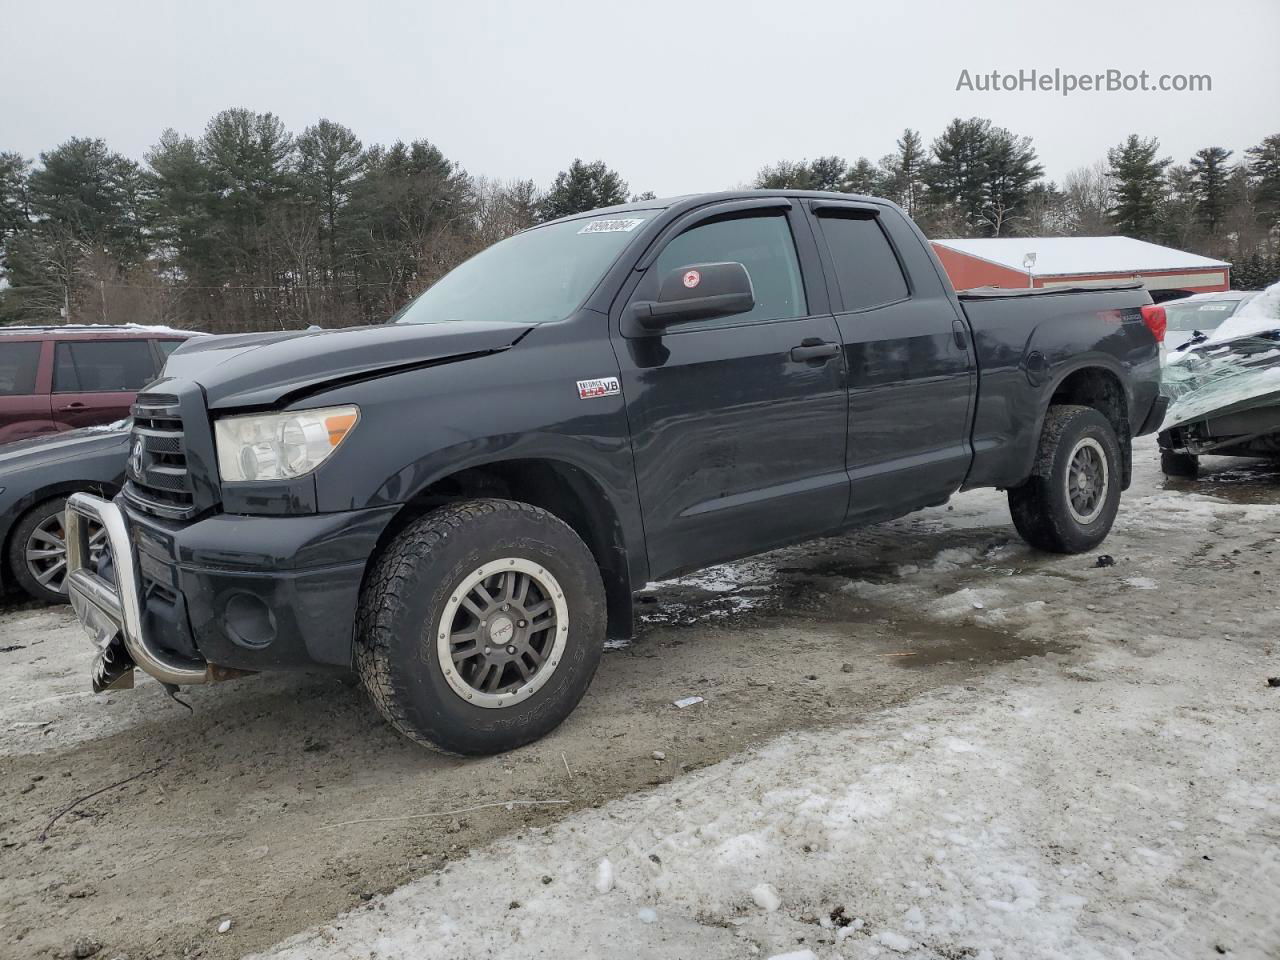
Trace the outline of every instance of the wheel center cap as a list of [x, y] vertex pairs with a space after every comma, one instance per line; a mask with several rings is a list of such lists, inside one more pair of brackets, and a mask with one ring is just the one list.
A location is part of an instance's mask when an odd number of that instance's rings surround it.
[[499, 616], [492, 619], [489, 624], [488, 631], [491, 642], [497, 645], [504, 645], [512, 639], [515, 629], [513, 621], [506, 616]]

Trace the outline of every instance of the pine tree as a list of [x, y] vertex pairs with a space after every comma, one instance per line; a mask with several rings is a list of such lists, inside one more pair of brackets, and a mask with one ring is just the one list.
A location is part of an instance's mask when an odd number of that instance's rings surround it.
[[789, 161], [784, 160], [763, 168], [758, 172], [753, 185], [757, 189], [779, 189], [841, 191], [847, 190], [848, 164], [842, 157], [831, 155], [813, 160]]
[[353, 189], [343, 242], [359, 264], [358, 281], [369, 286], [371, 298], [365, 307], [371, 318], [385, 319], [409, 296], [425, 288], [474, 251], [471, 242], [478, 216], [476, 189], [467, 173], [426, 140], [370, 148], [365, 154], [365, 173]]
[[1038, 162], [1030, 138], [1016, 135], [1003, 128], [991, 128], [988, 138], [985, 161], [985, 178], [980, 216], [985, 226], [984, 232], [991, 236], [1003, 236], [1025, 218], [1025, 207], [1032, 188], [1043, 172], [1043, 168]]
[[209, 174], [210, 186], [209, 210], [215, 226], [217, 242], [209, 247], [217, 281], [270, 284], [275, 278], [280, 265], [271, 248], [270, 234], [273, 222], [295, 185], [292, 174], [294, 142], [281, 120], [270, 113], [256, 113], [241, 107], [222, 111], [209, 122], [198, 144], [198, 153]]
[[109, 150], [102, 139], [73, 138], [40, 156], [41, 166], [27, 177], [31, 211], [44, 224], [55, 224], [78, 242], [106, 253], [119, 264], [127, 266], [139, 263], [146, 251], [140, 196], [141, 174], [137, 164]]
[[1234, 260], [1244, 252], [1256, 249], [1263, 245], [1270, 233], [1266, 212], [1260, 209], [1256, 201], [1257, 187], [1250, 174], [1247, 163], [1238, 163], [1229, 173], [1226, 180], [1226, 211], [1216, 240], [1208, 249], [1201, 251], [1223, 259]]
[[179, 278], [198, 282], [204, 279], [203, 268], [207, 264], [212, 222], [210, 214], [211, 184], [209, 171], [199, 154], [196, 140], [167, 128], [145, 157], [148, 167], [150, 219], [159, 260]]
[[11, 238], [29, 225], [30, 217], [27, 189], [28, 162], [20, 154], [13, 152], [0, 152], [0, 277], [5, 272], [7, 259], [6, 250]]
[[1180, 249], [1189, 249], [1196, 245], [1202, 228], [1203, 219], [1200, 194], [1197, 188], [1195, 173], [1191, 167], [1182, 165], [1171, 165], [1165, 173], [1165, 189], [1160, 215], [1160, 241]]
[[922, 140], [918, 132], [908, 128], [896, 142], [897, 152], [884, 163], [892, 175], [886, 183], [887, 191], [908, 215], [914, 218], [921, 212], [925, 189], [923, 175], [927, 160]]
[[834, 155], [817, 158], [808, 164], [808, 184], [804, 189], [820, 191], [838, 192], [848, 189], [846, 184], [851, 171], [845, 159]]
[[1208, 147], [1200, 150], [1190, 159], [1189, 171], [1194, 192], [1198, 205], [1199, 220], [1211, 235], [1216, 233], [1227, 208], [1227, 184], [1231, 169], [1226, 165], [1233, 152], [1220, 147]]
[[784, 160], [764, 167], [759, 170], [752, 184], [755, 189], [810, 189], [810, 172], [807, 160], [796, 162]]
[[305, 129], [297, 140], [297, 178], [300, 195], [319, 211], [322, 221], [321, 244], [325, 253], [325, 275], [331, 278], [335, 277], [338, 267], [337, 241], [340, 213], [349, 202], [353, 188], [361, 173], [365, 161], [362, 143], [351, 129], [322, 118], [318, 123]]
[[568, 169], [560, 172], [542, 201], [540, 214], [543, 221], [627, 202], [628, 184], [601, 160], [590, 163], [575, 158]]
[[20, 154], [13, 152], [0, 152], [0, 242], [28, 224], [30, 218], [26, 186], [29, 164]]
[[842, 183], [835, 188], [851, 193], [875, 196], [881, 196], [886, 192], [883, 172], [865, 157], [860, 157], [847, 171]]
[[929, 203], [939, 218], [963, 225], [966, 232], [974, 230], [982, 219], [987, 193], [992, 129], [990, 121], [982, 118], [956, 119], [951, 121], [931, 147], [932, 157], [923, 170]]
[[1143, 240], [1157, 241], [1160, 227], [1160, 209], [1163, 196], [1163, 172], [1170, 162], [1169, 158], [1157, 158], [1160, 142], [1155, 138], [1143, 139], [1132, 133], [1125, 141], [1108, 151], [1108, 174], [1111, 179], [1112, 204], [1109, 214], [1113, 226], [1118, 233]]
[[1269, 220], [1271, 224], [1280, 223], [1280, 133], [1267, 136], [1261, 143], [1246, 150], [1248, 169], [1256, 184], [1255, 201], [1258, 207]]

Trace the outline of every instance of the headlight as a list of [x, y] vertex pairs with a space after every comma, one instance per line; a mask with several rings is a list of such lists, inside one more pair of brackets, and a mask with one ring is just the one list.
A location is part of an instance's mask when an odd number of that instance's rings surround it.
[[227, 417], [214, 422], [219, 473], [224, 482], [292, 479], [309, 473], [329, 456], [356, 425], [359, 414], [358, 408], [353, 405], [282, 413]]

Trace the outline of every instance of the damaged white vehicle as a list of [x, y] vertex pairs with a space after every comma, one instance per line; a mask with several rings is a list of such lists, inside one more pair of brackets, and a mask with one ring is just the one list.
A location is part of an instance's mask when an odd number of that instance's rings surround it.
[[1254, 298], [1211, 333], [1199, 335], [1170, 358], [1163, 369], [1162, 393], [1170, 402], [1159, 437], [1163, 473], [1169, 476], [1192, 477], [1198, 472], [1198, 457], [1206, 454], [1280, 459], [1280, 282]]

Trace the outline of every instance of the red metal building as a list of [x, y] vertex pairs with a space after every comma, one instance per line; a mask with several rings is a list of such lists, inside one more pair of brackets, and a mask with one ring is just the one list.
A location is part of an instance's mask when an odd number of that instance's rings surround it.
[[1011, 288], [1067, 286], [1101, 286], [1121, 280], [1141, 280], [1156, 302], [1195, 293], [1229, 290], [1229, 263], [1126, 237], [1032, 237], [976, 239], [940, 239], [931, 242], [957, 290], [988, 286]]

